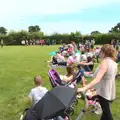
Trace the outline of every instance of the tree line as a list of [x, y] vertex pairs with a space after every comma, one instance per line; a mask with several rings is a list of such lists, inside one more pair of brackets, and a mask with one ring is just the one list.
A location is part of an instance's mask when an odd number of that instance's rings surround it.
[[117, 24], [117, 25], [111, 28], [112, 29], [107, 32], [109, 33], [101, 33], [98, 31], [92, 31], [90, 35], [82, 35], [80, 31], [72, 32], [70, 34], [66, 34], [54, 33], [50, 35], [45, 35], [44, 32], [42, 32], [40, 27], [37, 25], [33, 26], [29, 26], [27, 31], [23, 30], [19, 31], [10, 31], [9, 33], [5, 27], [0, 27], [0, 40], [1, 38], [4, 42], [4, 44], [9, 45], [20, 45], [22, 40], [35, 40], [44, 39], [45, 41], [50, 40], [48, 41], [56, 40], [57, 45], [58, 44], [63, 43], [70, 43], [71, 41], [75, 41], [76, 43], [83, 42], [87, 39], [91, 40], [92, 39], [94, 38], [96, 42], [96, 44], [102, 44], [111, 43], [109, 42], [113, 39], [119, 40], [120, 38], [120, 23]]

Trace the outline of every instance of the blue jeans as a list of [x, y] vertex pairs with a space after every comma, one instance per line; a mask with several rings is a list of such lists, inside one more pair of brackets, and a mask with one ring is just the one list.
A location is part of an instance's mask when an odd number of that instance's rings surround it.
[[84, 69], [86, 72], [91, 72], [91, 68], [90, 70], [89, 66], [85, 66]]

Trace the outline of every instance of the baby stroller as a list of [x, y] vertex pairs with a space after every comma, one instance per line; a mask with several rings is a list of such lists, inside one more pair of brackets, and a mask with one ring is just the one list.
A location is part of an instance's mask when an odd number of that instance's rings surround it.
[[[75, 77], [76, 78], [72, 79], [74, 80], [68, 83], [63, 82], [60, 78], [59, 74], [53, 69], [50, 69], [48, 73], [50, 82], [53, 88], [57, 86], [69, 86], [74, 82], [79, 83], [81, 80], [81, 76], [84, 74], [80, 73], [82, 72], [78, 70], [77, 72], [76, 70]], [[87, 107], [86, 106], [86, 111], [92, 113], [101, 114], [101, 108], [98, 101], [97, 96], [89, 97], [91, 96], [89, 92], [89, 95], [87, 91], [85, 94]], [[78, 99], [80, 97], [81, 98], [83, 99], [84, 98], [80, 95], [78, 98], [78, 95], [74, 101], [75, 105], [79, 104], [78, 103]], [[71, 107], [71, 115], [75, 114], [74, 113], [74, 109], [72, 105]], [[94, 90], [96, 89], [92, 89], [92, 92], [96, 91]]]
[[[50, 69], [48, 73], [49, 78], [52, 88], [54, 88], [58, 86], [67, 86], [75, 89], [75, 85], [72, 85], [72, 82], [65, 83], [67, 82], [62, 81], [59, 75], [54, 69]], [[74, 108], [73, 107], [74, 105], [70, 107], [70, 115], [73, 115], [74, 113]], [[77, 105], [78, 103], [77, 97], [75, 100], [74, 98], [74, 104]], [[74, 86], [74, 87], [73, 88], [73, 86]]]
[[[74, 103], [74, 101], [76, 98], [76, 89], [70, 88], [72, 87], [64, 86], [58, 86], [52, 89], [52, 90], [47, 92], [43, 98], [35, 105], [35, 107], [25, 109], [25, 110], [22, 115], [21, 114], [20, 120], [65, 120], [63, 119], [67, 116], [69, 120], [70, 120], [70, 116], [71, 112], [70, 110]], [[81, 120], [83, 116], [86, 112], [93, 112], [87, 108], [89, 107], [87, 96], [86, 98], [85, 94], [81, 93], [80, 93], [82, 97], [83, 101], [84, 99], [85, 104], [84, 108], [81, 110], [80, 111], [80, 112], [76, 120]], [[59, 116], [62, 119], [58, 119]], [[55, 106], [57, 107], [52, 107]]]
[[[21, 116], [20, 120], [52, 120], [50, 119], [54, 120], [58, 120], [58, 116], [62, 116], [60, 117], [64, 119], [63, 120], [65, 119], [63, 118], [67, 116], [69, 119], [70, 120], [70, 109], [73, 104], [74, 104], [74, 100], [76, 99], [76, 89], [71, 88], [66, 86], [58, 86], [52, 89], [52, 90], [47, 92], [43, 98], [33, 107], [29, 109], [26, 109]], [[81, 114], [80, 114], [78, 118], [77, 120], [80, 120], [80, 118], [79, 118]], [[57, 107], [52, 107], [55, 106]], [[26, 116], [25, 114], [26, 112]]]
[[75, 87], [77, 82], [78, 84], [81, 80], [82, 75], [83, 76], [82, 72], [80, 70], [76, 71], [76, 72], [72, 81], [67, 83], [61, 80], [60, 76], [59, 75], [56, 70], [52, 69], [50, 69], [48, 73], [49, 79], [51, 84], [53, 88], [57, 86], [74, 86]]
[[56, 71], [57, 70], [51, 69], [50, 69], [48, 73], [49, 79], [52, 86], [52, 88], [53, 88], [57, 86], [65, 86], [66, 85], [67, 87], [68, 84], [62, 81], [59, 75]]

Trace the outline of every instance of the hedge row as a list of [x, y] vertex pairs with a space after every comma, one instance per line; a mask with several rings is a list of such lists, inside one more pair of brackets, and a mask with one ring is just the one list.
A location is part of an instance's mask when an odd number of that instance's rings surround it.
[[75, 35], [67, 34], [57, 34], [49, 36], [45, 36], [43, 32], [28, 33], [27, 31], [14, 32], [14, 31], [6, 35], [0, 35], [0, 39], [3, 39], [4, 40], [4, 44], [9, 45], [20, 45], [22, 40], [26, 40], [27, 38], [27, 40], [34, 39], [34, 40], [43, 39], [48, 40], [48, 38], [51, 42], [54, 38], [55, 39], [57, 44], [64, 43], [70, 43], [71, 41], [75, 41], [76, 43], [83, 42], [87, 39], [89, 39], [90, 40], [94, 38], [96, 42], [96, 44], [104, 44], [111, 43], [109, 42], [113, 39], [119, 40], [120, 38], [120, 33], [112, 33], [102, 34], [86, 35], [80, 35], [78, 38], [78, 36], [76, 37]]

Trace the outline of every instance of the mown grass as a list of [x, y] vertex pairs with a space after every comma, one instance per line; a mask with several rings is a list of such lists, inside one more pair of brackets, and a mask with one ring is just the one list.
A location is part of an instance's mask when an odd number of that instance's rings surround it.
[[[50, 84], [49, 82], [47, 73], [49, 69], [45, 61], [49, 59], [48, 53], [57, 49], [59, 47], [57, 46], [48, 47], [44, 46], [43, 47], [37, 46], [26, 47], [20, 46], [6, 46], [2, 49], [0, 49], [0, 120], [19, 120], [20, 115], [24, 109], [25, 108], [29, 106], [28, 102], [27, 101], [27, 97], [32, 87], [33, 88], [34, 86], [33, 81], [33, 77], [37, 75], [41, 75], [44, 81], [44, 86], [50, 89]], [[117, 98], [114, 103], [113, 101], [112, 108], [112, 110], [115, 120], [120, 120], [120, 82], [118, 79], [117, 81]], [[79, 112], [82, 107], [79, 103], [75, 108], [75, 113], [73, 117], [72, 115], [73, 120], [75, 120], [75, 119], [79, 113]], [[87, 114], [84, 118], [84, 120], [98, 120], [98, 116], [97, 118], [96, 116], [91, 114]], [[61, 69], [57, 69], [59, 72], [63, 74], [64, 73], [64, 69], [62, 67]]]

